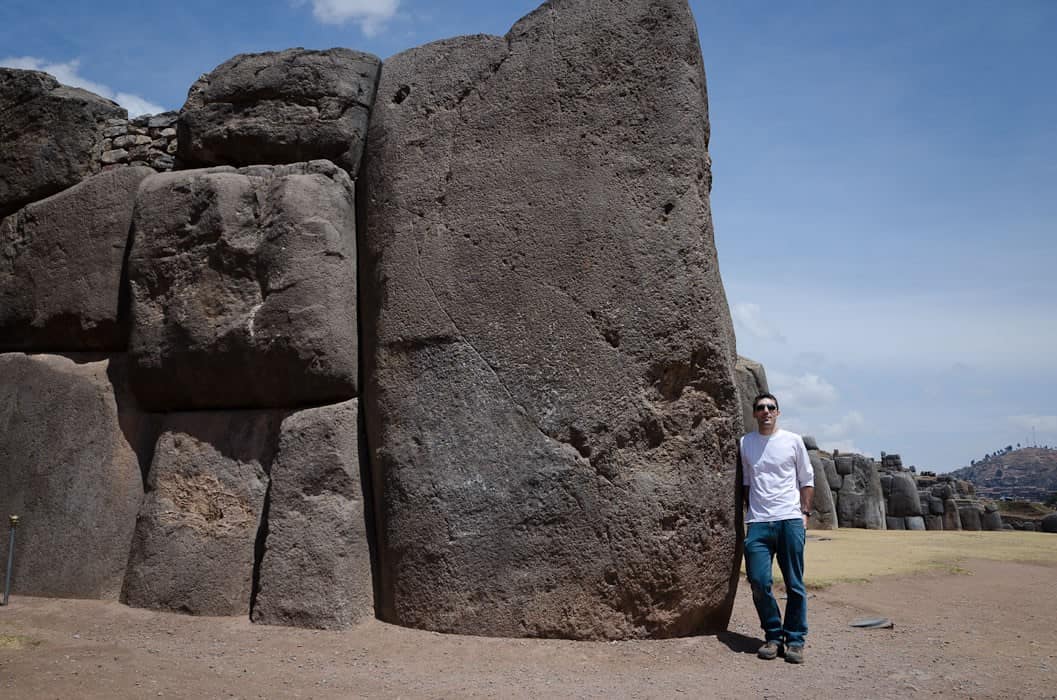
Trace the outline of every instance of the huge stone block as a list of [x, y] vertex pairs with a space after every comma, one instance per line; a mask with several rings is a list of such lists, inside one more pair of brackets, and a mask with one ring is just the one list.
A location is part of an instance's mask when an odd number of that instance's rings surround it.
[[922, 514], [921, 503], [914, 477], [911, 473], [902, 471], [891, 472], [891, 483], [890, 492], [886, 500], [886, 511], [888, 515], [897, 517], [918, 516]]
[[982, 529], [982, 509], [975, 505], [964, 505], [959, 507], [959, 512], [961, 524], [961, 529], [969, 531], [978, 531]]
[[267, 472], [275, 455], [278, 428], [284, 414], [275, 411], [173, 413], [164, 417], [147, 481], [147, 492], [137, 520], [121, 600], [135, 607], [163, 609], [202, 615], [249, 615], [255, 559], [255, 548], [268, 482]]
[[9, 215], [28, 203], [47, 197], [75, 184], [88, 175], [98, 171], [106, 119], [127, 117], [127, 112], [117, 104], [82, 89], [61, 85], [47, 73], [0, 67], [0, 166], [0, 218]]
[[837, 505], [839, 527], [854, 527], [870, 529], [886, 529], [886, 513], [880, 478], [875, 462], [857, 454], [840, 454], [837, 461], [838, 469], [842, 463], [849, 464], [850, 472], [844, 478]]
[[1000, 512], [985, 509], [980, 519], [981, 529], [987, 531], [997, 531], [1003, 529], [1003, 520]]
[[753, 411], [753, 402], [755, 397], [761, 393], [767, 393], [769, 390], [764, 366], [760, 363], [738, 355], [735, 367], [735, 380], [738, 391], [742, 420], [742, 428], [745, 433], [755, 431], [757, 427]]
[[200, 78], [191, 88], [178, 122], [178, 156], [186, 166], [278, 164], [324, 159], [333, 161], [354, 177], [358, 172], [368, 120], [380, 68], [378, 57], [340, 47], [322, 51], [298, 49], [235, 56]]
[[1048, 533], [1057, 533], [1057, 513], [1052, 513], [1045, 516], [1040, 522], [1038, 526], [1040, 531]]
[[810, 450], [809, 455], [813, 467], [815, 488], [814, 490], [813, 511], [808, 523], [810, 528], [823, 530], [838, 529], [838, 518], [832, 492], [828, 484], [826, 467], [824, 462], [832, 460], [826, 460], [817, 450]]
[[960, 510], [956, 501], [952, 498], [944, 500], [943, 530], [948, 531], [954, 531], [962, 529]]
[[358, 401], [298, 411], [282, 421], [278, 454], [272, 468], [265, 549], [260, 566], [259, 587], [251, 617], [255, 622], [330, 629], [343, 628], [374, 615], [371, 563], [365, 519], [364, 498], [360, 477]]
[[133, 388], [144, 404], [158, 410], [231, 407], [276, 407], [340, 401], [355, 397], [358, 369], [355, 217], [353, 187], [346, 173], [326, 160], [302, 164], [184, 171], [155, 175], [142, 182], [134, 220], [135, 238], [130, 260], [133, 319], [130, 348], [133, 359]]
[[739, 555], [735, 503], [735, 439], [742, 420], [735, 386], [733, 332], [717, 265], [709, 207], [710, 169], [704, 76], [695, 25], [685, 1], [670, 0], [611, 2], [553, 0], [518, 22], [506, 37], [476, 36], [438, 42], [394, 56], [384, 66], [360, 185], [366, 214], [365, 413], [379, 506], [380, 615], [385, 620], [415, 627], [472, 634], [585, 638], [664, 637], [725, 629], [730, 612]]
[[844, 477], [838, 473], [834, 460], [820, 453], [819, 456], [825, 473], [827, 485], [830, 489], [839, 491], [843, 484]]
[[11, 588], [15, 593], [27, 595], [117, 599], [124, 576], [137, 512], [144, 496], [140, 458], [146, 463], [153, 443], [150, 418], [138, 410], [127, 389], [123, 355], [27, 355], [15, 353], [0, 355], [0, 512], [4, 533], [0, 541], [0, 562], [7, 563], [7, 515], [20, 515]]
[[155, 171], [145, 167], [126, 167], [92, 176], [68, 189], [26, 207], [0, 221], [0, 350], [74, 351], [79, 350], [124, 350], [128, 340], [127, 297], [123, 296], [124, 265], [138, 183]]

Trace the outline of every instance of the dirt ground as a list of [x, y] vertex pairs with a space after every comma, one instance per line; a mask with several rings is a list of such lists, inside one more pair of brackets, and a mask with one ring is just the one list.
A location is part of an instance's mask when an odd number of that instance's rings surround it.
[[[729, 631], [721, 635], [659, 641], [596, 643], [463, 637], [417, 631], [372, 621], [345, 632], [324, 632], [254, 625], [242, 618], [199, 618], [129, 608], [113, 602], [62, 600], [12, 596], [11, 605], [0, 609], [0, 698], [540, 698], [563, 697], [602, 698], [901, 698], [925, 696], [968, 698], [1057, 698], [1056, 566], [970, 559], [960, 564], [961, 573], [932, 572], [907, 576], [884, 576], [867, 583], [845, 583], [812, 592], [809, 607], [810, 634], [804, 666], [758, 660], [753, 653], [761, 640], [748, 588], [741, 585]], [[893, 629], [859, 630], [848, 622], [873, 615], [892, 619]]]

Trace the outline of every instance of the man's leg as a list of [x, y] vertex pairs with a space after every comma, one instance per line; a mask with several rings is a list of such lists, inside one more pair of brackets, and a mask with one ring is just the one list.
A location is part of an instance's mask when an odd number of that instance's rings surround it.
[[765, 637], [766, 642], [783, 642], [780, 610], [772, 592], [773, 575], [772, 568], [776, 542], [775, 533], [776, 523], [748, 523], [744, 551], [747, 577], [752, 590], [753, 599]]
[[808, 630], [807, 621], [807, 596], [803, 578], [804, 564], [804, 546], [806, 534], [802, 520], [798, 518], [775, 523], [779, 526], [777, 534], [776, 557], [784, 579], [787, 595], [787, 602], [785, 614], [784, 635], [787, 647], [802, 647]]

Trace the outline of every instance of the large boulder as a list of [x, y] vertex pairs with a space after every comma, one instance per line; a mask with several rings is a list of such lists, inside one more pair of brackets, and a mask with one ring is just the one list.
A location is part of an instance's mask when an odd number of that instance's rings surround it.
[[283, 415], [276, 411], [171, 413], [164, 418], [147, 481], [147, 493], [136, 523], [122, 595], [123, 602], [135, 607], [162, 609], [204, 615], [249, 615], [257, 538], [268, 482], [267, 472], [275, 454], [278, 428]]
[[[826, 478], [826, 482], [829, 488], [833, 490], [839, 491], [843, 484], [844, 477], [837, 472], [836, 466], [834, 460], [819, 451], [818, 456], [821, 462]], [[820, 485], [816, 482], [816, 488]]]
[[838, 475], [842, 476], [847, 476], [853, 473], [855, 466], [855, 459], [856, 455], [849, 453], [839, 454], [834, 456], [835, 467]]
[[633, 0], [620, 3], [554, 0], [517, 23], [506, 37], [461, 37], [410, 50], [386, 61], [370, 126], [364, 172], [359, 180], [365, 205], [365, 405], [369, 446], [379, 500], [380, 616], [388, 621], [419, 628], [484, 635], [601, 638], [666, 637], [726, 629], [740, 560], [735, 499], [735, 440], [742, 422], [734, 380], [734, 336], [717, 265], [709, 207], [710, 169], [704, 73], [694, 21], [684, 0]]
[[891, 480], [890, 491], [886, 500], [886, 511], [889, 515], [898, 517], [917, 516], [922, 515], [921, 504], [915, 479], [911, 473], [904, 471], [890, 472]]
[[44, 200], [30, 204], [0, 222], [0, 350], [125, 350], [128, 339], [127, 297], [123, 296], [122, 281], [136, 191], [140, 182], [155, 171], [145, 167], [125, 167], [98, 174]]
[[355, 178], [358, 172], [370, 110], [373, 104], [380, 66], [378, 57], [344, 48], [334, 48], [321, 51], [296, 48], [283, 51], [237, 55], [202, 77], [192, 86], [178, 121], [178, 157], [185, 166], [280, 164], [323, 159], [333, 161]]
[[318, 628], [343, 628], [374, 615], [371, 563], [365, 520], [364, 497], [360, 478], [358, 401], [354, 400], [335, 405], [297, 411], [282, 422], [278, 453], [271, 471], [266, 541], [260, 566], [259, 587], [251, 617], [256, 622]]
[[9, 354], [0, 355], [0, 512], [4, 534], [0, 541], [0, 562], [7, 562], [7, 518], [10, 513], [20, 515], [12, 580], [13, 591], [26, 595], [117, 599], [124, 578], [130, 542], [143, 495], [142, 466], [146, 466], [153, 436], [150, 418], [138, 410], [127, 389], [123, 356], [74, 355], [66, 356]]
[[0, 217], [7, 216], [29, 203], [47, 197], [71, 186], [90, 174], [98, 171], [107, 119], [127, 118], [127, 112], [117, 104], [85, 90], [61, 85], [47, 73], [0, 67], [0, 160]]
[[828, 461], [832, 464], [832, 460], [827, 460], [816, 450], [810, 450], [809, 455], [813, 468], [815, 484], [813, 502], [813, 512], [808, 524], [811, 529], [829, 530], [838, 528], [838, 518], [832, 492], [828, 485], [826, 468], [823, 462]]
[[927, 529], [926, 524], [925, 517], [921, 516], [908, 516], [904, 518], [906, 530], [922, 531]]
[[764, 366], [760, 363], [738, 355], [735, 367], [735, 380], [738, 393], [742, 419], [742, 430], [747, 433], [755, 431], [758, 427], [754, 417], [753, 406], [754, 399], [758, 394], [769, 392]]
[[948, 531], [962, 530], [960, 510], [955, 499], [949, 498], [944, 501], [943, 530]]
[[989, 510], [986, 507], [980, 518], [981, 525], [981, 529], [987, 531], [997, 531], [1003, 529], [1003, 520], [1000, 512]]
[[357, 395], [358, 353], [355, 218], [352, 184], [346, 173], [326, 160], [292, 165], [208, 169], [158, 174], [143, 181], [137, 204], [130, 267], [133, 313], [130, 349], [134, 359], [133, 388], [146, 406], [162, 411], [228, 407], [276, 407], [337, 402]]
[[959, 505], [959, 512], [961, 524], [961, 529], [969, 531], [980, 531], [982, 528], [982, 509], [978, 506], [974, 504], [972, 505]]
[[843, 461], [850, 466], [851, 471], [844, 477], [837, 504], [838, 520], [840, 527], [851, 527], [883, 530], [886, 526], [886, 511], [880, 478], [876, 462], [858, 454], [839, 454], [836, 465], [840, 468]]
[[1042, 518], [1042, 519], [1038, 526], [1038, 531], [1049, 533], [1057, 533], [1057, 513], [1051, 513]]

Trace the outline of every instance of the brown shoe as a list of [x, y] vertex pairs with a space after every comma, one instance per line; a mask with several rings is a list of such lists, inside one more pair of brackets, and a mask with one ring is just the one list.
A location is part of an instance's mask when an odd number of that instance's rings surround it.
[[785, 650], [785, 660], [787, 663], [802, 664], [804, 659], [804, 648], [801, 644], [800, 646], [788, 646]]
[[758, 649], [757, 656], [761, 659], [768, 660], [772, 660], [776, 658], [779, 652], [780, 646], [779, 642], [772, 640], [767, 642]]

